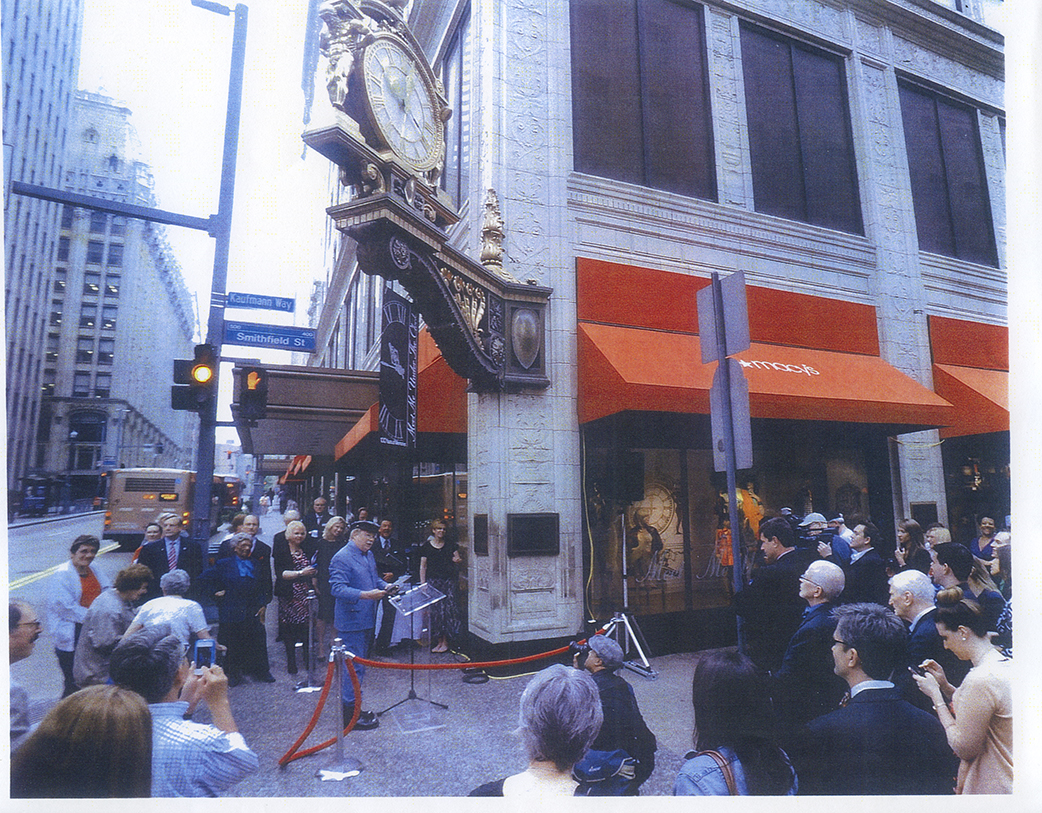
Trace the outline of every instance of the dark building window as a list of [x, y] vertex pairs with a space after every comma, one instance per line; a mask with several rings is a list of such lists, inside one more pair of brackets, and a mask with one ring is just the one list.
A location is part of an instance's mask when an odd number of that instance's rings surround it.
[[67, 261], [69, 257], [70, 241], [69, 237], [59, 237], [57, 252], [57, 260], [62, 261]]
[[119, 216], [113, 216], [110, 229], [110, 234], [113, 236], [120, 236], [125, 234], [126, 226], [126, 218]]
[[104, 305], [102, 309], [102, 329], [107, 330], [111, 330], [115, 329], [117, 312], [117, 306], [113, 305]]
[[89, 295], [97, 295], [100, 290], [100, 285], [101, 277], [99, 272], [85, 272], [84, 279], [83, 293]]
[[665, 0], [573, 0], [571, 4], [573, 136], [575, 170], [703, 199], [716, 199], [716, 187], [702, 7]]
[[56, 371], [52, 369], [45, 369], [43, 374], [42, 387], [42, 395], [53, 395], [55, 389]]
[[124, 245], [115, 243], [108, 246], [108, 258], [107, 265], [111, 267], [122, 267], [123, 261]]
[[53, 285], [53, 289], [54, 293], [64, 293], [66, 289], [67, 274], [67, 270], [63, 268], [57, 268], [55, 274], [55, 279]]
[[92, 211], [90, 219], [90, 232], [93, 234], [104, 234], [106, 230], [107, 218], [107, 213], [96, 211]]
[[98, 364], [103, 365], [110, 365], [113, 363], [114, 351], [114, 339], [110, 338], [102, 338], [99, 340], [98, 359]]
[[118, 276], [112, 276], [111, 274], [106, 277], [104, 293], [105, 297], [110, 298], [118, 297], [121, 278]]
[[96, 305], [92, 305], [85, 304], [81, 305], [80, 320], [79, 326], [82, 328], [89, 328], [95, 326], [97, 315], [97, 309]]
[[61, 226], [64, 228], [69, 228], [72, 226], [75, 213], [75, 207], [68, 205], [64, 205], [62, 211]]
[[89, 397], [90, 393], [90, 372], [76, 372], [74, 375], [72, 397], [83, 398]]
[[88, 241], [86, 262], [99, 264], [103, 261], [104, 253], [104, 243], [95, 241]]
[[96, 375], [95, 390], [95, 397], [102, 398], [109, 398], [111, 387], [111, 374], [107, 373], [99, 373]]
[[446, 158], [442, 186], [458, 207], [468, 189], [469, 179], [470, 101], [471, 53], [469, 46], [470, 21], [468, 12], [460, 22], [446, 51], [442, 68], [442, 79], [453, 114], [446, 124]]
[[93, 361], [94, 353], [94, 340], [90, 337], [81, 337], [77, 339], [76, 363], [89, 363]]
[[58, 358], [60, 337], [59, 334], [53, 333], [49, 333], [47, 339], [45, 360], [50, 363], [56, 363]]
[[843, 59], [745, 23], [741, 27], [742, 68], [744, 77], [755, 209], [764, 213], [858, 234], [863, 232]]
[[998, 265], [989, 197], [975, 109], [920, 87], [900, 80], [899, 89], [918, 239], [921, 250], [992, 266]]
[[61, 300], [52, 300], [49, 321], [50, 326], [60, 326], [62, 323], [62, 310], [63, 306]]

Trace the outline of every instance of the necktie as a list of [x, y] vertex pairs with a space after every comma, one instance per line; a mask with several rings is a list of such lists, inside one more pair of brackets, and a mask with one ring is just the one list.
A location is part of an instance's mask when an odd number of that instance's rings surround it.
[[168, 563], [170, 571], [176, 569], [177, 563], [177, 551], [176, 544], [172, 542], [168, 542], [167, 546], [168, 548]]

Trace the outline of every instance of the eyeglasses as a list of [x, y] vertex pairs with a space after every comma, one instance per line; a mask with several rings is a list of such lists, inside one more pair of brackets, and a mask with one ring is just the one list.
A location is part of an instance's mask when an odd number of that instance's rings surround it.
[[36, 620], [37, 621], [21, 622], [16, 625], [17, 627], [26, 626], [32, 627], [36, 629], [42, 629], [42, 624], [40, 621]]
[[804, 575], [800, 575], [799, 580], [810, 584], [821, 589], [821, 585], [814, 581], [808, 578]]
[[852, 645], [840, 639], [833, 638], [833, 644], [838, 644], [842, 645], [846, 649], [851, 649]]

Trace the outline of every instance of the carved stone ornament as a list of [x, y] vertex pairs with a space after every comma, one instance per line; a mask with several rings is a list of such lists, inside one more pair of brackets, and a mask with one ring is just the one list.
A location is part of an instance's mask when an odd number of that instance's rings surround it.
[[304, 142], [338, 166], [342, 183], [352, 192], [350, 201], [328, 208], [337, 228], [357, 241], [357, 261], [362, 272], [399, 281], [412, 299], [448, 364], [478, 392], [547, 388], [543, 326], [551, 288], [521, 283], [502, 269], [504, 226], [495, 192], [489, 189], [482, 225], [482, 263], [468, 257], [449, 243], [446, 229], [460, 219], [455, 207], [438, 182], [444, 160], [444, 122], [451, 115], [441, 86], [400, 13], [401, 2], [326, 0], [319, 11], [324, 25], [321, 48], [328, 60], [327, 85], [334, 110], [334, 123], [316, 126], [304, 133]]

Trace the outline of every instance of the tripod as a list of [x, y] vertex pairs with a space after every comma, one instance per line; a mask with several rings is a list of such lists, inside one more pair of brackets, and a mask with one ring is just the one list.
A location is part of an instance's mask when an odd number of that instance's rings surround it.
[[622, 664], [627, 668], [650, 679], [658, 678], [658, 673], [651, 668], [647, 653], [648, 647], [640, 631], [636, 621], [629, 612], [625, 610], [621, 612], [616, 612], [606, 625], [603, 634], [607, 637], [614, 637], [624, 654], [629, 654], [630, 647], [636, 650], [640, 662], [628, 660]]

